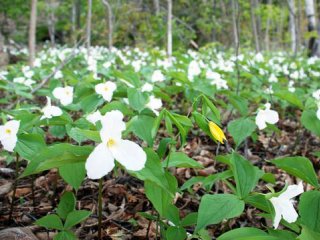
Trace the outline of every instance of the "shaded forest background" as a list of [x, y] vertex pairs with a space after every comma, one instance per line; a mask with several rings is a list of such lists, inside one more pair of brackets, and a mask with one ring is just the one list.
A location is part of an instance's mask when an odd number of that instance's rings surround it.
[[[317, 35], [317, 31], [308, 31], [308, 20], [305, 7], [307, 1], [301, 0], [196, 0], [192, 1], [184, 0], [173, 0], [173, 50], [188, 48], [197, 48], [214, 44], [226, 48], [234, 45], [236, 28], [234, 23], [236, 19], [239, 26], [239, 40], [242, 48], [252, 48], [258, 51], [265, 50], [280, 50], [291, 49], [296, 52], [306, 47], [309, 38]], [[112, 16], [108, 17], [108, 10], [101, 0], [92, 0], [92, 24], [91, 41], [92, 45], [108, 45], [108, 25], [111, 18], [112, 32], [112, 42], [115, 47], [132, 46], [143, 48], [158, 46], [162, 48], [166, 47], [167, 15], [167, 1], [155, 0], [109, 0]], [[86, 32], [86, 24], [88, 0], [39, 0], [37, 4], [37, 23], [36, 38], [38, 44], [47, 41], [53, 44], [73, 44]], [[10, 39], [19, 44], [27, 44], [31, 4], [30, 1], [20, 0], [0, 0], [0, 11], [1, 43], [8, 43]], [[319, 7], [319, 1], [314, 1], [316, 20]]]

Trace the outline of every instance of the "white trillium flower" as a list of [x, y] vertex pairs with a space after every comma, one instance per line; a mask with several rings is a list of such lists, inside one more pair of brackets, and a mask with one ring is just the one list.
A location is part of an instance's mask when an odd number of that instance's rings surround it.
[[298, 217], [298, 215], [294, 207], [291, 199], [299, 195], [304, 192], [303, 187], [302, 180], [298, 185], [294, 185], [288, 186], [288, 188], [282, 193], [277, 197], [272, 197], [270, 200], [274, 208], [275, 212], [275, 217], [273, 221], [273, 225], [275, 229], [279, 226], [281, 219], [282, 218], [288, 222], [288, 223], [292, 223], [296, 221]]
[[88, 115], [86, 118], [88, 121], [95, 125], [96, 123], [97, 122], [101, 120], [102, 118], [102, 116], [99, 110], [96, 111]]
[[149, 83], [145, 83], [142, 87], [141, 91], [144, 92], [151, 92], [153, 89], [153, 85], [152, 85]]
[[43, 115], [40, 119], [42, 120], [43, 119], [51, 119], [51, 118], [56, 116], [60, 116], [64, 113], [62, 111], [59, 107], [53, 106], [51, 105], [51, 101], [50, 97], [47, 97], [47, 105], [42, 109]]
[[106, 115], [101, 118], [102, 127], [100, 134], [102, 143], [98, 144], [88, 158], [85, 165], [88, 177], [91, 179], [98, 179], [108, 174], [115, 166], [114, 161], [115, 159], [127, 169], [134, 171], [138, 171], [145, 167], [144, 166], [146, 161], [146, 154], [142, 148], [137, 144], [131, 141], [127, 140], [123, 140], [121, 137], [122, 131], [124, 131], [126, 127], [125, 122], [123, 122], [123, 114], [117, 110], [110, 111]]
[[315, 93], [314, 91], [312, 95], [316, 100], [320, 100], [320, 89], [316, 90]]
[[109, 102], [111, 101], [113, 94], [113, 93], [116, 89], [116, 84], [110, 81], [106, 81], [108, 82], [97, 84], [95, 87], [95, 89], [96, 93], [102, 95], [103, 99]]
[[8, 151], [13, 152], [14, 147], [15, 148], [17, 141], [17, 133], [19, 129], [20, 123], [20, 121], [15, 120], [11, 120], [9, 121], [3, 125], [0, 126], [0, 141], [2, 144], [4, 149]]
[[65, 106], [71, 104], [73, 100], [73, 87], [67, 86], [65, 87], [58, 87], [53, 90], [53, 96], [58, 99], [60, 100], [61, 104]]
[[146, 107], [152, 110], [155, 114], [156, 115], [158, 116], [159, 115], [159, 111], [156, 111], [162, 107], [162, 103], [161, 99], [157, 98], [153, 97], [155, 96], [151, 96], [149, 97], [149, 101], [146, 105]]
[[279, 120], [279, 116], [277, 112], [273, 110], [270, 109], [271, 105], [270, 103], [266, 103], [265, 106], [265, 110], [261, 109], [259, 109], [256, 117], [255, 122], [259, 129], [260, 130], [261, 130], [267, 127], [266, 123], [273, 124], [277, 123]]
[[152, 75], [151, 80], [153, 82], [163, 82], [165, 80], [165, 76], [162, 74], [161, 70], [155, 70]]
[[200, 75], [201, 71], [201, 69], [197, 61], [193, 60], [194, 61], [191, 61], [188, 67], [188, 79], [189, 77], [190, 81], [193, 81], [195, 76], [196, 76]]

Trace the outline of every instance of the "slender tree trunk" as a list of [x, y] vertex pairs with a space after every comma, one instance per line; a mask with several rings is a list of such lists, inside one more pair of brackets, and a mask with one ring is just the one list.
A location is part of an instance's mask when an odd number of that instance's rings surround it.
[[159, 0], [153, 0], [153, 2], [156, 16], [157, 15], [159, 15], [160, 11], [160, 5]]
[[167, 0], [167, 7], [168, 5], [167, 14], [167, 56], [170, 63], [171, 63], [172, 59], [172, 0]]
[[238, 0], [232, 0], [232, 20], [233, 26], [234, 42], [235, 48], [237, 52], [237, 56], [238, 55], [239, 45], [239, 35], [238, 20], [239, 20], [238, 17], [239, 11]]
[[77, 2], [73, 1], [71, 13], [71, 23], [72, 23], [71, 27], [72, 33], [71, 33], [74, 44], [76, 44], [77, 40], [76, 25], [76, 3]]
[[260, 52], [260, 47], [258, 31], [257, 25], [256, 16], [255, 12], [256, 8], [255, 0], [251, 0], [250, 8], [251, 22], [253, 35], [255, 43], [255, 46], [256, 52]]
[[32, 68], [34, 63], [35, 58], [36, 46], [36, 28], [37, 10], [37, 0], [31, 0], [31, 11], [29, 29], [29, 64]]
[[297, 38], [296, 31], [295, 14], [295, 1], [293, 0], [288, 0], [289, 14], [289, 28], [291, 36], [291, 49], [296, 55], [297, 51]]
[[[311, 32], [316, 31], [316, 24], [315, 9], [314, 0], [305, 0], [305, 6], [306, 14], [308, 21], [308, 32]], [[308, 55], [311, 56], [315, 56], [317, 52], [317, 38], [314, 36], [313, 36], [309, 39], [308, 46]]]
[[55, 10], [56, 6], [54, 1], [50, 0], [51, 1], [47, 0], [46, 3], [48, 16], [47, 17], [47, 21], [49, 34], [51, 45], [54, 46], [55, 44]]
[[265, 47], [268, 52], [270, 49], [270, 38], [269, 34], [271, 18], [272, 6], [272, 0], [268, 0], [268, 6], [267, 4], [268, 13], [266, 26], [265, 41]]
[[106, 0], [102, 0], [103, 3], [107, 9], [108, 13], [108, 44], [109, 50], [111, 50], [113, 45], [112, 41], [113, 29], [113, 20], [112, 20], [113, 18], [112, 9], [108, 1]]
[[86, 30], [86, 39], [87, 53], [89, 57], [90, 55], [91, 39], [91, 26], [92, 10], [92, 0], [88, 0], [88, 7], [87, 16], [87, 20], [86, 25], [87, 23]]

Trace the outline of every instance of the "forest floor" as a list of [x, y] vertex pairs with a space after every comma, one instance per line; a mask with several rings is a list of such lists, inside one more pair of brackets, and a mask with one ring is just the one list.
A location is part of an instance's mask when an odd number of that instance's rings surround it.
[[[7, 164], [6, 159], [0, 158], [0, 230], [11, 227], [29, 227], [39, 239], [52, 239], [55, 232], [33, 225], [34, 221], [45, 215], [54, 211], [63, 192], [72, 189], [60, 178], [57, 170], [52, 170], [31, 177], [15, 180], [15, 162]], [[156, 221], [150, 221], [141, 216], [140, 212], [146, 212], [152, 215], [157, 214], [144, 194], [143, 182], [130, 176], [119, 169], [116, 177], [113, 172], [104, 178], [103, 187], [103, 229], [104, 239], [156, 239], [159, 235], [156, 230], [158, 227]], [[281, 170], [277, 169], [267, 161], [277, 157], [298, 155], [307, 157], [313, 162], [318, 175], [320, 170], [320, 161], [312, 154], [315, 150], [319, 150], [320, 141], [306, 130], [302, 129], [298, 122], [287, 119], [276, 124], [281, 131], [268, 136], [264, 131], [259, 132], [257, 143], [253, 143], [249, 138], [239, 150], [255, 165], [261, 167], [264, 171], [273, 173], [276, 177], [276, 190], [281, 190], [286, 182], [290, 184], [296, 181]], [[204, 166], [202, 170], [179, 168], [171, 170], [178, 180], [180, 186], [193, 176], [206, 176], [226, 170], [226, 166], [216, 161], [215, 157], [217, 153], [227, 153], [223, 145], [219, 146], [207, 137], [194, 130], [188, 134], [188, 142], [184, 148], [184, 152]], [[92, 215], [74, 230], [78, 238], [88, 240], [97, 239], [98, 220], [97, 215], [98, 182], [87, 179], [76, 193], [77, 208], [92, 211]], [[259, 216], [260, 211], [251, 207], [246, 207], [246, 211], [239, 217], [226, 221], [221, 224], [209, 226], [209, 230], [212, 235], [217, 237], [222, 233], [234, 228], [252, 226], [262, 229], [273, 226], [271, 221], [265, 221], [263, 217]], [[195, 184], [190, 190], [194, 194], [190, 194], [186, 191], [176, 196], [175, 201], [176, 206], [180, 209], [181, 218], [192, 212], [196, 212], [202, 195], [206, 193], [200, 184]], [[229, 191], [226, 185], [222, 182], [216, 182], [209, 193], [219, 193]], [[259, 192], [268, 193], [269, 191], [265, 183], [261, 181], [258, 187]], [[20, 175], [26, 166], [26, 162], [19, 162], [18, 170]], [[229, 145], [233, 145], [232, 139], [227, 135]], [[15, 195], [13, 191], [14, 184], [17, 184]], [[193, 229], [188, 229], [191, 234]], [[294, 115], [300, 115], [297, 111]], [[228, 116], [229, 112], [223, 115]]]

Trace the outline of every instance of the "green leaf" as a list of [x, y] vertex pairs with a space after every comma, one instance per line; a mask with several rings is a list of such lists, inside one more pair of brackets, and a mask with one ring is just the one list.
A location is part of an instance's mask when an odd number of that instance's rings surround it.
[[191, 168], [203, 168], [203, 166], [199, 163], [191, 158], [188, 157], [185, 153], [181, 152], [173, 152], [169, 154], [169, 160], [167, 157], [166, 160], [162, 162], [162, 166], [164, 167], [169, 166], [167, 167], [172, 167]]
[[228, 97], [230, 102], [233, 106], [235, 108], [240, 112], [242, 116], [246, 116], [248, 113], [248, 100], [247, 100], [244, 98], [237, 95], [233, 95]]
[[199, 208], [197, 225], [195, 231], [196, 232], [210, 224], [216, 224], [222, 221], [222, 220], [231, 218], [239, 216], [243, 212], [244, 208], [244, 202], [234, 195], [230, 194], [221, 194], [211, 195], [207, 194], [202, 197]]
[[100, 110], [101, 114], [103, 114], [103, 115], [107, 112], [111, 111], [112, 110], [118, 110], [122, 112], [125, 116], [132, 115], [132, 111], [127, 104], [117, 101], [113, 101], [107, 104], [103, 107]]
[[303, 104], [296, 94], [288, 91], [286, 90], [282, 90], [284, 91], [279, 91], [274, 94], [276, 96], [281, 99], [286, 101], [291, 104], [296, 106], [301, 109], [304, 109]]
[[237, 195], [242, 199], [246, 197], [253, 190], [257, 184], [259, 179], [263, 174], [263, 171], [262, 171], [256, 167], [255, 167], [247, 160], [240, 155], [234, 152], [231, 156], [231, 162], [230, 160], [231, 168], [232, 172], [233, 172], [236, 183]]
[[69, 144], [63, 143], [61, 144], [56, 144], [45, 148], [36, 155], [32, 161], [28, 165], [24, 172], [20, 177], [24, 177], [29, 175], [38, 173], [47, 170], [54, 168], [58, 168], [67, 164], [69, 164], [81, 162], [85, 162], [89, 155], [93, 151], [93, 146], [76, 146]]
[[73, 232], [69, 231], [62, 231], [60, 232], [56, 235], [54, 236], [53, 240], [76, 240], [77, 238]]
[[190, 213], [186, 216], [186, 217], [181, 220], [181, 226], [183, 226], [183, 227], [195, 225], [197, 223], [198, 213], [194, 212]]
[[275, 159], [271, 161], [274, 164], [279, 168], [294, 176], [299, 178], [307, 182], [315, 187], [319, 187], [318, 179], [312, 164], [310, 160], [309, 159], [304, 157], [297, 156], [295, 157], [288, 157]]
[[207, 105], [214, 115], [215, 117], [218, 121], [219, 123], [221, 119], [220, 113], [218, 109], [216, 107], [211, 101], [211, 100], [204, 95], [202, 95], [203, 100], [206, 105]]
[[[144, 185], [146, 197], [150, 200], [154, 207], [160, 215], [160, 216], [164, 217], [168, 212], [168, 210], [172, 204], [174, 196], [173, 194], [170, 194], [170, 192], [158, 187], [154, 182], [149, 181], [145, 181]], [[166, 174], [168, 183], [170, 183], [170, 179], [171, 179], [175, 180], [175, 184], [173, 181], [174, 186], [176, 183], [176, 181], [174, 177], [168, 174], [167, 175]], [[174, 189], [175, 186], [170, 187]]]
[[208, 124], [208, 122], [205, 117], [201, 114], [197, 112], [193, 112], [192, 115], [195, 121], [202, 131], [203, 130], [209, 137], [210, 135], [210, 138], [214, 139], [210, 131]]
[[143, 181], [150, 181], [154, 183], [158, 186], [157, 189], [161, 188], [162, 189], [166, 191], [173, 197], [176, 191], [177, 191], [177, 187], [172, 187], [173, 182], [176, 186], [176, 181], [175, 177], [173, 180], [168, 180], [168, 176], [165, 175], [169, 174], [163, 170], [165, 169], [162, 168], [160, 160], [158, 156], [152, 149], [148, 148], [144, 149], [147, 155], [147, 161], [144, 168], [143, 169], [139, 171], [131, 172], [130, 173], [138, 178]]
[[74, 226], [81, 222], [87, 218], [91, 215], [91, 213], [90, 211], [82, 210], [76, 210], [70, 213], [69, 213], [66, 219], [66, 221], [64, 225], [65, 229], [69, 229]]
[[35, 224], [49, 229], [63, 230], [63, 225], [61, 219], [55, 214], [50, 214], [52, 215], [48, 215], [41, 218], [36, 221]]
[[181, 145], [184, 145], [186, 141], [187, 131], [174, 115], [169, 112], [170, 111], [165, 111], [167, 117], [171, 118], [170, 119], [178, 129], [181, 136]]
[[80, 143], [89, 139], [90, 140], [92, 140], [96, 142], [101, 142], [101, 140], [100, 135], [98, 131], [87, 130], [78, 128], [71, 128], [71, 129], [68, 133], [68, 135], [79, 143]]
[[244, 227], [240, 228], [234, 229], [223, 234], [216, 239], [219, 240], [232, 240], [247, 237], [254, 237], [265, 236], [269, 235], [265, 232], [259, 229], [250, 227]]
[[301, 217], [302, 224], [306, 225], [309, 229], [314, 231], [320, 233], [320, 192], [318, 191], [309, 191], [304, 193], [303, 193], [300, 198], [299, 207], [299, 213]]
[[84, 162], [79, 162], [81, 163], [68, 164], [64, 165], [59, 168], [59, 172], [62, 178], [75, 189], [78, 190], [80, 186], [86, 175], [85, 164]]
[[299, 240], [319, 240], [320, 238], [320, 233], [312, 231], [312, 230], [305, 226], [303, 226], [302, 229], [301, 233], [298, 237]]
[[139, 111], [139, 112], [143, 110], [148, 102], [148, 94], [144, 92], [139, 91], [138, 89], [132, 88], [128, 88], [127, 91], [129, 103], [131, 107], [135, 110]]
[[63, 124], [63, 126], [57, 125], [59, 126], [50, 126], [49, 128], [49, 132], [53, 137], [60, 138], [64, 138], [64, 137], [66, 133], [66, 128]]
[[97, 107], [104, 103], [104, 99], [99, 96], [100, 95], [94, 94], [90, 94], [90, 95], [83, 98], [80, 103], [81, 107], [85, 113], [89, 113], [95, 111]]
[[136, 116], [133, 120], [132, 124], [130, 128], [133, 132], [136, 135], [143, 140], [147, 142], [149, 146], [153, 146], [153, 138], [152, 133], [151, 131], [155, 121], [155, 118], [149, 116], [141, 115], [140, 116]]
[[265, 195], [261, 194], [253, 194], [255, 195], [251, 195], [245, 198], [244, 200], [246, 203], [251, 205], [255, 207], [268, 213], [273, 213], [274, 211], [274, 209], [270, 201], [266, 199]]
[[236, 144], [236, 146], [238, 146], [248, 137], [254, 132], [256, 128], [256, 124], [251, 120], [247, 118], [241, 118], [230, 122], [228, 125], [228, 130], [232, 136]]
[[304, 127], [313, 133], [320, 137], [320, 120], [317, 118], [316, 113], [315, 111], [309, 110], [305, 110], [302, 115], [301, 117], [301, 121]]
[[18, 137], [17, 145], [16, 145], [15, 149], [19, 154], [21, 157], [27, 160], [32, 161], [35, 155], [40, 151], [46, 146], [43, 136], [39, 134], [19, 134]]
[[61, 219], [66, 219], [67, 215], [75, 209], [76, 204], [76, 200], [74, 194], [71, 192], [65, 192], [62, 196], [59, 203], [57, 210], [57, 213]]
[[166, 231], [166, 238], [169, 240], [183, 240], [187, 238], [186, 230], [184, 228], [180, 227], [170, 226]]

